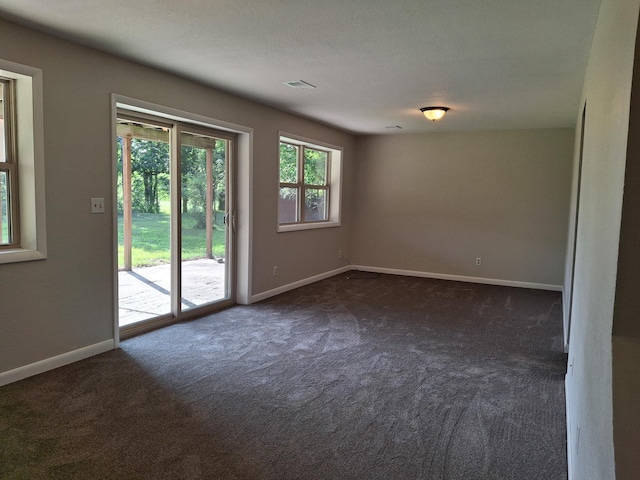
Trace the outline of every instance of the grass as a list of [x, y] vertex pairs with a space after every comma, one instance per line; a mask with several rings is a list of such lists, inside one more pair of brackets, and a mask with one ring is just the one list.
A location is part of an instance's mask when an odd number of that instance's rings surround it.
[[[170, 215], [165, 211], [156, 214], [142, 213], [133, 213], [132, 252], [132, 267], [151, 266], [170, 262]], [[183, 260], [206, 258], [206, 229], [194, 229], [195, 221], [190, 215], [184, 213], [183, 218], [182, 245]], [[213, 234], [213, 255], [218, 256], [224, 256], [225, 248], [225, 227], [223, 221], [223, 213], [216, 211], [216, 221]], [[118, 215], [118, 268], [124, 268], [124, 245], [123, 216]]]

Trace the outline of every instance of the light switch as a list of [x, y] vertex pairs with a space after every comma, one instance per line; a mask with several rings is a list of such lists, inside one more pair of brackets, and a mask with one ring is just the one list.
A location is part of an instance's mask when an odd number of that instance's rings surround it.
[[91, 198], [91, 213], [95, 214], [98, 213], [103, 213], [105, 212], [104, 207], [104, 198]]

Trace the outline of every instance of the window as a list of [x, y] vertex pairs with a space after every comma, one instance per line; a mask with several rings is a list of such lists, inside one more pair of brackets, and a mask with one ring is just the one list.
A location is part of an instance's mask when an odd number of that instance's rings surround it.
[[283, 231], [340, 226], [340, 182], [342, 149], [303, 139], [299, 137], [281, 135], [279, 149], [279, 192], [278, 215], [278, 231]]
[[15, 150], [15, 142], [13, 133], [14, 119], [13, 97], [14, 85], [14, 79], [0, 77], [0, 248], [14, 248], [20, 244], [19, 238], [19, 223], [17, 219], [17, 202], [18, 196], [17, 174]]
[[42, 117], [42, 72], [38, 69], [6, 61], [0, 59], [0, 264], [41, 259], [46, 258], [43, 154]]

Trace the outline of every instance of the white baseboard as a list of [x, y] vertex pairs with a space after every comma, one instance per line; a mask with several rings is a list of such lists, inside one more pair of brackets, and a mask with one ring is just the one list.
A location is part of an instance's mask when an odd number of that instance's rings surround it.
[[254, 303], [286, 292], [348, 271], [355, 270], [377, 273], [439, 279], [446, 280], [493, 285], [556, 291], [562, 291], [562, 285], [546, 284], [477, 277], [466, 276], [426, 272], [359, 265], [347, 266], [308, 278], [251, 296], [250, 303]]
[[254, 295], [250, 298], [250, 303], [254, 303], [295, 289], [345, 272], [352, 270], [351, 266], [347, 266], [320, 274], [295, 282], [270, 290]]
[[386, 274], [421, 277], [464, 282], [523, 288], [557, 291], [562, 291], [562, 285], [557, 285], [536, 283], [477, 277], [436, 273], [397, 269], [359, 265], [353, 265], [351, 269], [363, 271]]
[[111, 339], [102, 342], [78, 349], [53, 357], [14, 369], [4, 372], [0, 372], [0, 386], [5, 385], [66, 365], [106, 352], [115, 348], [115, 341]]

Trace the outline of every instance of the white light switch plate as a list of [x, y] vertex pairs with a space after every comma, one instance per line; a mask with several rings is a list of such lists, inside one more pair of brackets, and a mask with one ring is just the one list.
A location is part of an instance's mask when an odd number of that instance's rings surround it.
[[104, 198], [91, 198], [91, 213], [95, 214], [96, 213], [103, 213], [105, 212], [104, 207]]

